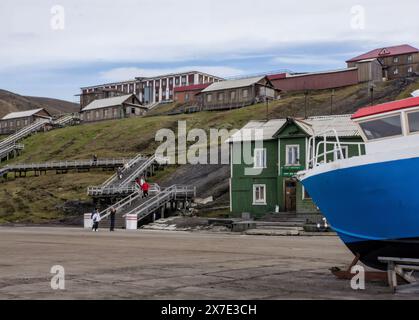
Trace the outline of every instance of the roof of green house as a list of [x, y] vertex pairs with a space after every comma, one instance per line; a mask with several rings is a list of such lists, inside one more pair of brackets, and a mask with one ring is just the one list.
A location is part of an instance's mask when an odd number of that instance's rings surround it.
[[335, 133], [331, 130], [336, 130], [339, 137], [359, 137], [360, 135], [357, 125], [351, 120], [351, 115], [334, 115], [330, 116], [324, 116], [310, 117], [306, 119], [289, 118], [287, 119], [277, 119], [266, 121], [251, 121], [241, 129], [226, 140], [226, 143], [230, 143], [244, 141], [268, 140], [275, 139], [280, 131], [290, 120], [301, 128], [306, 134], [311, 136], [316, 135], [321, 135], [325, 134], [329, 137], [333, 137]]
[[226, 143], [236, 142], [243, 141], [268, 140], [275, 138], [275, 134], [283, 127], [287, 120], [285, 119], [274, 119], [276, 120], [262, 121], [251, 121], [244, 126], [244, 127], [234, 134], [230, 136]]

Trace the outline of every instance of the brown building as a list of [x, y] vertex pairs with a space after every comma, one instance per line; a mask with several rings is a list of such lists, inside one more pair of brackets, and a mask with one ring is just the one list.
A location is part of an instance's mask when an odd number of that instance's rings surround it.
[[126, 95], [113, 97], [104, 99], [99, 99], [92, 102], [81, 110], [81, 120], [85, 122], [91, 122], [115, 119], [119, 119], [136, 116], [141, 116], [145, 114], [147, 110], [147, 108], [141, 105], [140, 101], [138, 99], [134, 94], [129, 94], [131, 95]]
[[383, 71], [382, 73], [382, 77], [388, 80], [406, 77], [419, 74], [419, 49], [416, 48], [409, 45], [400, 45], [391, 47], [375, 49], [371, 51], [351, 59], [347, 61], [348, 67], [354, 67], [358, 62], [370, 59], [377, 59], [382, 66]]
[[51, 119], [51, 116], [46, 109], [40, 108], [42, 109], [35, 109], [26, 111], [18, 112], [13, 112], [6, 115], [0, 120], [0, 134], [10, 134], [15, 132], [35, 122], [39, 119]]
[[382, 65], [375, 59], [370, 59], [356, 62], [353, 67], [349, 68], [330, 71], [317, 72], [297, 74], [292, 74], [284, 73], [273, 75], [269, 75], [268, 77], [276, 89], [289, 92], [294, 91], [333, 89], [370, 81], [382, 81]]
[[217, 110], [238, 108], [254, 104], [263, 101], [267, 98], [271, 100], [278, 98], [280, 92], [274, 88], [274, 86], [266, 76], [260, 76], [258, 77], [246, 78], [242, 79], [217, 82], [212, 84], [203, 90], [198, 94], [201, 100], [202, 106], [204, 110]]
[[205, 83], [207, 84], [202, 84], [186, 86], [179, 87], [174, 89], [175, 95], [175, 102], [180, 103], [201, 104], [201, 100], [199, 95], [198, 94], [203, 90], [207, 88], [210, 84], [211, 83]]

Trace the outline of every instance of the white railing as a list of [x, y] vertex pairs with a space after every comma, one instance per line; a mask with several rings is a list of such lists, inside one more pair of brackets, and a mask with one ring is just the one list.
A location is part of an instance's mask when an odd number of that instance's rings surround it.
[[[133, 158], [128, 161], [124, 166], [121, 173], [123, 174], [125, 172], [130, 169], [136, 164], [140, 161], [143, 161], [147, 159], [147, 158], [140, 154], [138, 154]], [[105, 188], [109, 186], [112, 182], [118, 179], [118, 174], [116, 173], [113, 175], [108, 179], [101, 185], [101, 188]]]
[[[335, 129], [330, 129], [320, 134], [316, 135], [310, 137], [308, 143], [307, 159], [309, 159], [307, 163], [308, 168], [312, 168], [324, 163], [327, 163], [327, 156], [330, 154], [336, 155], [335, 154], [339, 155], [338, 159], [344, 159], [345, 157], [342, 146], [346, 146], [355, 145], [358, 147], [358, 156], [362, 155], [362, 148], [365, 144], [362, 142], [341, 142], [338, 134]], [[327, 146], [333, 146], [331, 149]], [[328, 139], [332, 136], [332, 140]]]
[[24, 138], [33, 132], [37, 131], [38, 130], [44, 125], [51, 122], [51, 120], [49, 119], [41, 119], [25, 127], [13, 134], [9, 136], [5, 139], [1, 141], [0, 142], [0, 147], [3, 147], [9, 144], [15, 143], [19, 140]]
[[137, 215], [137, 220], [140, 220], [169, 201], [176, 199], [180, 196], [184, 199], [188, 198], [192, 198], [196, 196], [196, 187], [184, 186], [174, 185], [170, 187], [163, 190], [154, 196], [141, 203], [138, 207], [134, 208], [123, 216], [124, 218], [128, 215], [135, 214]]
[[12, 151], [17, 150], [22, 150], [24, 149], [24, 145], [22, 144], [11, 144], [2, 149], [0, 149], [0, 154], [1, 156], [5, 156], [6, 155]]
[[[130, 205], [135, 201], [143, 196], [142, 192], [135, 192], [130, 195], [116, 203], [110, 206], [106, 209], [99, 213], [101, 218], [101, 220], [107, 218], [110, 214], [110, 210], [111, 208], [115, 208], [117, 212]], [[149, 191], [151, 195], [155, 194], [159, 194], [161, 191], [160, 186], [156, 184], [152, 184]]]
[[42, 169], [47, 168], [45, 169], [52, 168], [67, 168], [90, 167], [98, 167], [112, 165], [123, 165], [129, 161], [128, 159], [106, 159], [102, 160], [96, 160], [98, 161], [90, 160], [82, 160], [60, 161], [53, 161], [42, 163], [19, 164], [8, 167], [11, 169], [29, 169], [27, 170], [42, 168]]

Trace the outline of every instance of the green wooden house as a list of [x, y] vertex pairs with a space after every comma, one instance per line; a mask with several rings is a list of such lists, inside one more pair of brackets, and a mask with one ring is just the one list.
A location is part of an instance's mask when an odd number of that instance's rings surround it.
[[[251, 121], [239, 131], [230, 137], [226, 142], [230, 144], [231, 169], [230, 190], [230, 210], [233, 216], [246, 212], [256, 217], [269, 213], [284, 212], [302, 214], [320, 214], [317, 207], [303, 187], [294, 177], [297, 172], [308, 168], [313, 153], [308, 145], [317, 146], [328, 153], [321, 161], [333, 161], [345, 157], [351, 157], [366, 153], [357, 127], [351, 120], [349, 115], [313, 117], [302, 120], [293, 118], [264, 121]], [[334, 129], [341, 144], [342, 153], [338, 152], [333, 144], [337, 140], [335, 133], [330, 129]], [[325, 149], [323, 142], [325, 138], [328, 142]]]

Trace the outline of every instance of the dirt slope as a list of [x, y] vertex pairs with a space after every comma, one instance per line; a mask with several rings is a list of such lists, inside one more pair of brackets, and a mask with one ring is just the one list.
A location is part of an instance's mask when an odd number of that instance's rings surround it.
[[56, 99], [39, 97], [35, 97], [23, 96], [4, 90], [0, 90], [0, 118], [7, 114], [11, 112], [30, 110], [31, 109], [44, 108], [52, 114], [66, 113], [75, 112], [79, 111], [79, 107], [77, 104], [70, 102]]

